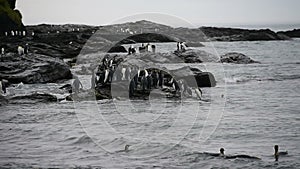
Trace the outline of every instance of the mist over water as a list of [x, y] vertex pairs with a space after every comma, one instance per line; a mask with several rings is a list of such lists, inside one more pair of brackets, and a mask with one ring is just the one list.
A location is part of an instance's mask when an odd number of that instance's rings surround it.
[[[131, 101], [129, 108], [126, 101], [111, 100], [30, 104], [11, 104], [0, 108], [0, 166], [10, 168], [67, 168], [71, 167], [86, 168], [100, 167], [107, 168], [217, 168], [225, 167], [232, 168], [300, 168], [300, 161], [300, 133], [299, 116], [300, 88], [300, 39], [288, 41], [256, 42], [212, 42], [219, 55], [229, 52], [241, 52], [262, 63], [260, 64], [239, 65], [233, 64], [207, 63], [201, 64], [190, 64], [190, 66], [201, 68], [206, 67], [218, 69], [222, 67], [225, 71], [211, 70], [215, 73], [224, 72], [224, 76], [216, 74], [217, 80], [217, 87], [203, 89], [203, 101], [189, 100], [179, 101], [165, 100]], [[225, 159], [218, 157], [213, 157], [203, 152], [218, 152], [221, 147], [225, 148], [227, 154], [246, 154], [256, 156], [263, 160], [237, 159]], [[13, 92], [45, 91], [55, 93], [62, 84], [42, 84], [37, 85], [25, 85], [23, 90], [17, 90]], [[215, 117], [209, 118], [216, 120], [207, 122], [208, 116], [213, 114], [212, 106], [215, 101], [214, 93], [220, 97], [225, 88], [224, 94], [225, 102], [224, 112], [217, 112]], [[280, 150], [288, 150], [290, 155], [280, 158], [278, 163], [274, 163], [273, 152], [273, 146], [276, 144], [280, 145]], [[173, 51], [176, 47], [175, 43], [157, 44], [159, 51]], [[81, 76], [84, 88], [89, 88], [89, 77]], [[126, 144], [131, 145], [129, 152], [120, 152]], [[167, 65], [171, 67], [175, 65]]]

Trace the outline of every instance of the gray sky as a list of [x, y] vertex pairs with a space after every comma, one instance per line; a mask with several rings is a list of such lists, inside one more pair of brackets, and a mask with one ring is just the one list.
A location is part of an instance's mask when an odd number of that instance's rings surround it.
[[[55, 24], [63, 24], [70, 23], [79, 24], [98, 25], [109, 24], [124, 17], [142, 13], [161, 13], [181, 18], [181, 21], [185, 20], [197, 26], [204, 25], [211, 25], [215, 26], [228, 25], [257, 25], [280, 24], [291, 24], [300, 23], [300, 14], [299, 10], [300, 4], [300, 0], [147, 0], [74, 0], [17, 0], [17, 8], [23, 13], [23, 22], [27, 25], [46, 23]], [[158, 15], [152, 17], [152, 20], [158, 21], [162, 18]], [[188, 26], [181, 23], [173, 26]], [[151, 15], [145, 15], [145, 20], [149, 16], [151, 21]]]

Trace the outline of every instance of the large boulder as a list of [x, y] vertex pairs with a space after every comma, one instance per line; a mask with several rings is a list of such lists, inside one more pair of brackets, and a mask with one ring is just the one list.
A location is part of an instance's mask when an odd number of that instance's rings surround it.
[[184, 79], [190, 87], [214, 87], [216, 86], [216, 82], [215, 78], [213, 74], [209, 72], [203, 72], [196, 68], [187, 67], [184, 67], [170, 71], [172, 72], [172, 76], [173, 74], [177, 80], [182, 79]]
[[15, 8], [16, 0], [0, 0], [0, 35], [5, 35], [5, 32], [9, 32], [9, 34], [12, 30], [15, 31], [20, 31], [25, 30], [25, 27], [22, 22], [22, 17], [21, 13], [17, 10], [15, 10]]
[[253, 60], [249, 57], [241, 53], [233, 52], [232, 52], [221, 56], [220, 61], [220, 62], [224, 63], [228, 63], [245, 64], [258, 63], [260, 62], [256, 61]]
[[12, 53], [8, 53], [1, 57], [0, 68], [0, 79], [7, 79], [11, 83], [19, 83], [21, 82], [29, 84], [40, 83], [44, 83], [55, 82], [59, 80], [66, 79], [71, 79], [72, 75], [69, 66], [65, 64], [62, 60], [53, 58], [48, 56], [37, 54], [32, 54], [20, 56], [16, 54]]
[[178, 56], [180, 58], [186, 63], [194, 63], [211, 62], [217, 62], [219, 58], [216, 56], [203, 50], [191, 49], [193, 50], [187, 50], [183, 52], [181, 52], [175, 51], [174, 54]]

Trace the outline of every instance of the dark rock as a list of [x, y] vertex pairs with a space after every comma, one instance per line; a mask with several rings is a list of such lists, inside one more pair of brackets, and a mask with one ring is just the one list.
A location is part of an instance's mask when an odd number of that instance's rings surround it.
[[201, 44], [203, 43], [197, 42], [188, 42], [186, 43], [187, 47], [203, 47], [206, 45]]
[[25, 27], [22, 22], [22, 17], [21, 13], [17, 10], [15, 10], [15, 8], [16, 0], [0, 0], [0, 36], [4, 36], [6, 31], [7, 32], [9, 33], [13, 30], [14, 31], [21, 31], [25, 30]]
[[0, 78], [5, 79], [12, 83], [19, 83], [21, 82], [29, 84], [38, 83], [44, 83], [55, 82], [62, 79], [71, 79], [72, 75], [69, 66], [65, 64], [62, 60], [53, 58], [48, 56], [37, 54], [32, 54], [20, 56], [12, 53], [9, 53], [1, 57], [0, 68]]
[[130, 36], [125, 39], [121, 40], [118, 44], [128, 44], [133, 42], [140, 43], [157, 42], [177, 42], [174, 39], [166, 35], [155, 33], [142, 33], [144, 34], [139, 34]]
[[177, 80], [182, 79], [184, 79], [190, 87], [214, 87], [216, 86], [216, 82], [215, 78], [213, 74], [209, 72], [203, 72], [196, 68], [186, 67], [184, 67], [179, 69], [173, 70], [171, 71], [174, 76], [175, 74], [175, 77]]
[[232, 52], [221, 56], [220, 61], [220, 62], [224, 63], [228, 63], [245, 64], [258, 63], [260, 62], [256, 61], [253, 60], [249, 57], [241, 53]]
[[174, 54], [181, 58], [185, 63], [194, 63], [211, 62], [216, 62], [218, 61], [218, 57], [214, 55], [203, 50], [199, 50], [193, 49], [195, 50], [188, 50], [183, 52], [177, 51], [174, 52]]
[[24, 103], [22, 104], [27, 103], [25, 104], [32, 103], [30, 104], [40, 103], [57, 102], [58, 100], [56, 96], [46, 93], [42, 93], [37, 92], [33, 93], [24, 95], [12, 96], [8, 98], [10, 104], [15, 104]]
[[124, 46], [120, 46], [118, 45], [113, 47], [107, 52], [110, 53], [127, 53], [127, 51], [125, 47]]
[[286, 31], [282, 31], [278, 32], [278, 34], [282, 34], [287, 36], [291, 38], [300, 38], [300, 29], [293, 29], [295, 30]]

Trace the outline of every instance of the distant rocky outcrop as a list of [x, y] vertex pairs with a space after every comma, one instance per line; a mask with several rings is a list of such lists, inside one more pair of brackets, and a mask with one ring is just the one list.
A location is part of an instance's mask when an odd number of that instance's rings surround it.
[[38, 83], [42, 83], [55, 82], [59, 80], [66, 79], [71, 79], [72, 75], [69, 66], [65, 64], [62, 60], [39, 54], [32, 54], [19, 56], [18, 54], [10, 53], [1, 56], [0, 69], [0, 79], [5, 79], [12, 83], [19, 83], [21, 82], [29, 84]]
[[208, 27], [201, 27], [200, 30], [212, 41], [261, 41], [280, 40], [287, 40], [288, 38], [289, 37], [284, 37], [279, 35], [273, 31], [269, 29], [253, 30], [246, 29], [230, 28], [226, 28]]
[[230, 63], [241, 64], [245, 64], [258, 63], [260, 62], [256, 61], [253, 60], [249, 57], [241, 53], [233, 52], [232, 52], [221, 56], [220, 61], [220, 62], [225, 63]]
[[300, 29], [293, 29], [295, 30], [283, 31], [278, 32], [278, 34], [282, 34], [292, 38], [300, 38]]
[[0, 36], [4, 36], [6, 32], [10, 34], [12, 30], [13, 31], [21, 31], [25, 30], [25, 27], [22, 22], [22, 15], [19, 10], [16, 10], [15, 8], [16, 0], [0, 0]]

